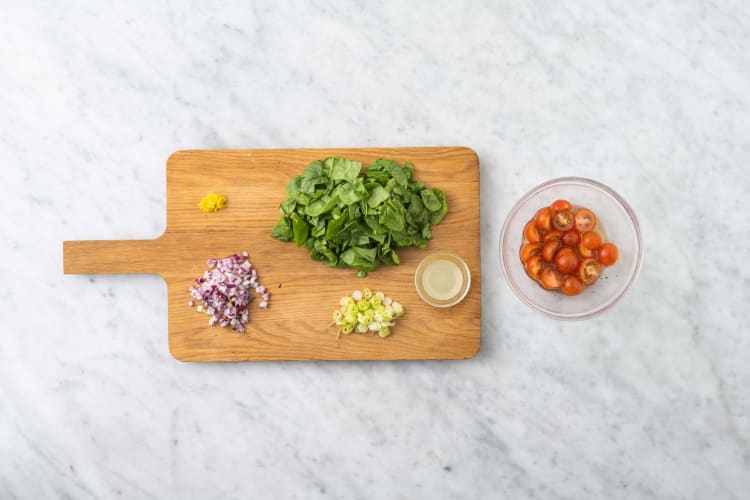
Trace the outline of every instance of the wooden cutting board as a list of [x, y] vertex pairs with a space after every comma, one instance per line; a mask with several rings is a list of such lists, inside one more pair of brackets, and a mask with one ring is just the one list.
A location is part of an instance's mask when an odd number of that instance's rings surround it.
[[[461, 147], [246, 150], [213, 150], [177, 151], [167, 160], [167, 220], [165, 233], [153, 240], [109, 241], [64, 241], [64, 273], [73, 274], [149, 273], [161, 275], [167, 284], [169, 349], [176, 359], [186, 361], [456, 359], [473, 357], [479, 350], [481, 333], [481, 302], [479, 164], [474, 150]], [[280, 215], [277, 205], [285, 199], [285, 184], [310, 162], [330, 156], [346, 157], [368, 164], [381, 157], [413, 162], [416, 179], [445, 191], [450, 210], [440, 224], [433, 227], [433, 238], [426, 249], [406, 248], [398, 250], [400, 266], [382, 266], [364, 278], [357, 278], [353, 269], [334, 269], [311, 259], [307, 250], [272, 238], [269, 233]], [[269, 309], [257, 308], [258, 300], [251, 303], [246, 334], [207, 325], [207, 316], [188, 306], [190, 285], [205, 272], [207, 258], [219, 258], [247, 250], [262, 282], [272, 293]], [[331, 316], [341, 297], [366, 286], [402, 302], [407, 313], [396, 323], [389, 338], [354, 334], [338, 338]], [[432, 250], [450, 250], [465, 258], [471, 272], [471, 287], [465, 300], [451, 308], [435, 308], [420, 301], [414, 286], [414, 273], [418, 262]], [[228, 195], [226, 209], [204, 216], [197, 204], [209, 191]]]

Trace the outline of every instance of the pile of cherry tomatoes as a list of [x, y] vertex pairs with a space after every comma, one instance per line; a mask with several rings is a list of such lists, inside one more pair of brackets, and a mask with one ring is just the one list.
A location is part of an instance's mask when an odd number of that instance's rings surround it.
[[612, 242], [603, 242], [600, 234], [597, 230], [597, 217], [590, 209], [580, 207], [574, 209], [570, 202], [563, 200], [557, 200], [548, 207], [541, 208], [524, 228], [524, 242], [520, 251], [520, 257], [528, 275], [547, 290], [558, 290], [567, 295], [576, 295], [582, 292], [586, 286], [594, 284], [599, 277], [604, 266], [612, 266], [618, 259], [618, 248]]

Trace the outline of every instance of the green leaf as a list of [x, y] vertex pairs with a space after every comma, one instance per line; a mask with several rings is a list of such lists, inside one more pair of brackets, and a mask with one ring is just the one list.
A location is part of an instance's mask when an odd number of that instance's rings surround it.
[[362, 166], [361, 162], [351, 160], [342, 158], [336, 158], [330, 157], [325, 159], [323, 163], [330, 169], [330, 178], [335, 181], [341, 180], [349, 182], [353, 182], [358, 176]]
[[425, 187], [425, 186], [422, 182], [416, 181], [412, 181], [409, 185], [408, 189], [413, 193], [420, 193]]
[[321, 177], [322, 173], [322, 164], [318, 159], [306, 166], [302, 173], [302, 177], [308, 179], [313, 179]]
[[332, 267], [336, 266], [338, 262], [338, 259], [333, 251], [326, 248], [321, 250], [322, 260], [328, 265]]
[[317, 190], [317, 186], [325, 183], [325, 179], [321, 178], [317, 178], [311, 179], [303, 178], [300, 185], [300, 191], [306, 194], [313, 196], [315, 195]]
[[355, 261], [354, 268], [360, 271], [369, 272], [376, 270], [380, 262], [369, 262], [361, 258]]
[[341, 253], [339, 257], [340, 261], [350, 267], [354, 267], [354, 264], [357, 257], [353, 249], [350, 248]]
[[363, 199], [358, 189], [353, 184], [347, 183], [345, 184], [340, 184], [333, 192], [334, 196], [338, 197], [344, 205], [351, 205], [360, 201]]
[[395, 266], [400, 264], [400, 260], [397, 254], [394, 249], [389, 249], [388, 253], [390, 257], [392, 262]]
[[296, 201], [292, 198], [288, 198], [281, 203], [279, 208], [281, 212], [287, 215], [292, 214], [295, 209], [296, 205]]
[[311, 196], [307, 194], [300, 191], [295, 194], [293, 198], [296, 202], [296, 203], [300, 205], [305, 206], [312, 200]]
[[400, 265], [400, 260], [394, 249], [387, 248], [382, 251], [381, 260], [382, 262], [391, 264], [396, 265]]
[[[321, 224], [311, 225], [310, 235], [314, 238], [320, 238], [324, 236], [326, 230], [326, 226]], [[322, 242], [326, 240], [322, 239], [320, 240], [315, 240], [315, 243]]]
[[442, 207], [442, 203], [433, 190], [424, 189], [420, 193], [421, 198], [426, 208], [432, 212], [439, 211]]
[[292, 241], [294, 237], [293, 235], [292, 226], [291, 222], [289, 218], [285, 216], [280, 218], [272, 229], [271, 236], [279, 240], [287, 242]]
[[414, 239], [412, 235], [408, 233], [402, 231], [400, 232], [396, 232], [392, 233], [393, 240], [397, 247], [402, 247], [411, 245], [413, 243]]
[[319, 216], [326, 213], [330, 212], [337, 205], [337, 201], [335, 197], [328, 197], [327, 195], [323, 195], [321, 198], [313, 201], [307, 206], [305, 208], [305, 213], [310, 216]]
[[379, 159], [374, 162], [374, 164], [381, 168], [391, 176], [397, 184], [406, 188], [408, 180], [406, 174], [400, 165], [396, 162], [392, 160], [386, 159]]
[[406, 160], [403, 167], [395, 160], [379, 159], [363, 171], [361, 162], [332, 157], [307, 164], [301, 175], [290, 180], [286, 187], [287, 198], [278, 206], [283, 215], [272, 229], [272, 236], [283, 241], [293, 241], [309, 250], [312, 259], [321, 261], [330, 266], [355, 268], [359, 277], [365, 275], [382, 264], [400, 264], [395, 248], [412, 245], [424, 248], [432, 237], [431, 224], [439, 222], [448, 210], [445, 195], [441, 190], [425, 188], [424, 184], [414, 179], [414, 166]]
[[381, 185], [381, 186], [385, 186], [386, 184], [391, 178], [390, 174], [385, 170], [384, 166], [376, 163], [374, 163], [365, 171], [365, 175], [367, 179], [377, 183]]
[[377, 217], [373, 215], [365, 217], [365, 221], [372, 231], [372, 235], [384, 234], [388, 231], [386, 227], [378, 221]]
[[433, 191], [435, 195], [441, 202], [441, 206], [438, 211], [433, 211], [430, 220], [431, 224], [438, 224], [443, 218], [448, 211], [448, 207], [446, 198], [445, 193], [441, 190], [433, 187]]
[[288, 197], [294, 197], [300, 190], [302, 180], [302, 176], [297, 176], [290, 180], [287, 184], [286, 188], [286, 192]]
[[301, 246], [307, 241], [309, 233], [310, 227], [305, 220], [296, 213], [291, 215], [294, 240], [297, 246]]
[[369, 239], [371, 239], [379, 243], [381, 246], [384, 245], [387, 238], [387, 235], [384, 233], [377, 234], [375, 233], [369, 235]]
[[412, 221], [416, 226], [420, 226], [426, 224], [429, 220], [431, 214], [426, 208], [420, 197], [413, 195], [408, 207], [407, 211], [407, 215], [411, 217]]
[[405, 226], [404, 214], [403, 207], [392, 200], [386, 201], [386, 203], [379, 219], [379, 222], [393, 231], [402, 231]]
[[354, 247], [355, 253], [360, 257], [370, 262], [375, 262], [377, 254], [377, 248]]
[[389, 198], [389, 194], [381, 185], [376, 185], [370, 192], [369, 197], [367, 201], [368, 205], [373, 208], [377, 207]]
[[328, 222], [325, 235], [326, 240], [333, 241], [339, 231], [347, 220], [347, 217], [342, 215], [337, 217], [336, 216]]
[[407, 180], [411, 181], [413, 178], [414, 168], [413, 170], [413, 165], [410, 161], [406, 160], [404, 164], [404, 173], [406, 174]]
[[369, 244], [370, 240], [368, 235], [364, 234], [360, 234], [355, 237], [351, 237], [351, 242], [353, 245], [364, 246]]

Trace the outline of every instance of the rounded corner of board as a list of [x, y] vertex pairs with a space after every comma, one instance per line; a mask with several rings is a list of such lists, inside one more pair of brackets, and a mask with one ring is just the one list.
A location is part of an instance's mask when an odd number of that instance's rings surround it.
[[472, 161], [478, 166], [479, 164], [479, 158], [478, 154], [473, 148], [466, 146], [460, 146], [459, 149], [466, 154], [471, 157]]
[[169, 352], [173, 359], [182, 363], [186, 363], [191, 360], [187, 358], [182, 356], [179, 352], [175, 350], [175, 346], [173, 344], [170, 339], [168, 346]]
[[178, 160], [188, 152], [187, 150], [175, 150], [167, 157], [166, 164], [169, 165], [174, 162]]
[[480, 353], [481, 349], [481, 338], [479, 338], [478, 340], [477, 338], [476, 346], [472, 346], [470, 351], [466, 353], [462, 356], [458, 359], [461, 359], [468, 360], [474, 358]]

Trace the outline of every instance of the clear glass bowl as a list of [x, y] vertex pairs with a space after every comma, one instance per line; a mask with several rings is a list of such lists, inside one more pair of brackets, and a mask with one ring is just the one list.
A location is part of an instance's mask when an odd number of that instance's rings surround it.
[[[461, 302], [466, 296], [469, 290], [471, 283], [471, 275], [470, 270], [466, 262], [459, 256], [453, 252], [443, 251], [435, 251], [426, 256], [419, 264], [416, 269], [414, 281], [417, 292], [420, 298], [425, 302], [435, 307], [451, 307]], [[454, 273], [455, 291], [448, 297], [442, 298], [438, 298], [431, 296], [426, 285], [425, 280], [439, 280], [441, 277], [435, 274], [426, 278], [425, 273], [426, 268], [432, 264], [438, 263], [442, 261], [446, 261], [454, 266], [448, 269], [449, 275]]]
[[[643, 249], [639, 225], [633, 210], [621, 196], [603, 184], [590, 179], [575, 177], [564, 177], [548, 181], [534, 188], [521, 198], [511, 210], [502, 228], [499, 245], [501, 265], [508, 284], [523, 302], [546, 315], [562, 320], [577, 320], [590, 318], [601, 313], [616, 304], [633, 285], [641, 268]], [[527, 275], [518, 254], [523, 240], [523, 228], [541, 207], [548, 206], [557, 199], [565, 199], [574, 205], [588, 208], [596, 214], [600, 226], [609, 241], [617, 245], [619, 252], [618, 261], [612, 266], [606, 267], [595, 284], [587, 287], [580, 295], [566, 296], [559, 292], [547, 291]]]

